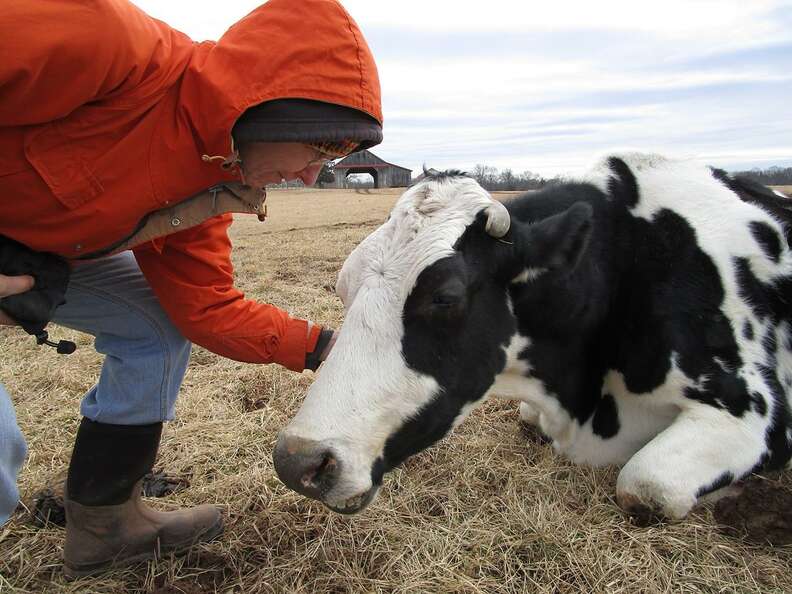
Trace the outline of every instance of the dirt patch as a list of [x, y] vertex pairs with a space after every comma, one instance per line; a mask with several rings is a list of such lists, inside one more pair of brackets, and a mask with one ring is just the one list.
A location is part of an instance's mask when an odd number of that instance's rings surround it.
[[752, 478], [743, 485], [741, 492], [738, 496], [722, 499], [715, 504], [714, 517], [727, 533], [750, 542], [775, 546], [783, 546], [792, 544], [792, 488], [777, 481], [759, 478]]
[[190, 484], [189, 480], [185, 477], [175, 476], [159, 471], [159, 472], [148, 473], [143, 479], [142, 488], [142, 493], [144, 497], [160, 498], [175, 494], [189, 488]]
[[44, 528], [50, 523], [56, 526], [64, 527], [66, 524], [66, 518], [62, 493], [57, 493], [48, 488], [41, 491], [34, 496], [31, 511], [31, 523], [38, 528]]

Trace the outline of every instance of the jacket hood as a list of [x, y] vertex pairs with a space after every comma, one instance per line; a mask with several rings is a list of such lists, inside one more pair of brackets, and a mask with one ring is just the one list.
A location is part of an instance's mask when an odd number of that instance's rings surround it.
[[183, 104], [186, 117], [202, 145], [201, 150], [211, 155], [228, 155], [231, 151], [231, 131], [238, 118], [250, 107], [276, 99], [309, 99], [347, 107], [363, 112], [382, 124], [380, 84], [373, 56], [356, 23], [336, 0], [270, 0], [233, 25], [216, 43], [206, 42], [199, 44], [183, 78], [182, 91], [192, 99]]

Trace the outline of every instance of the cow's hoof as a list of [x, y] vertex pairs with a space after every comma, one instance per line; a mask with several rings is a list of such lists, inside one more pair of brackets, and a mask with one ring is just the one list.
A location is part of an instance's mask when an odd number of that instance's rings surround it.
[[645, 527], [661, 523], [666, 519], [659, 505], [650, 502], [648, 503], [642, 500], [634, 494], [622, 492], [617, 492], [617, 503], [622, 510], [628, 515], [636, 526]]

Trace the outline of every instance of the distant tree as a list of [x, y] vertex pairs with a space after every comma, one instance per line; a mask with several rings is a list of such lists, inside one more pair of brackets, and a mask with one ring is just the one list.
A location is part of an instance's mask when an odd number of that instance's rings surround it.
[[792, 167], [783, 168], [778, 166], [774, 166], [764, 170], [757, 168], [748, 171], [736, 171], [731, 173], [736, 176], [742, 176], [748, 178], [765, 185], [792, 185]]
[[499, 175], [499, 189], [509, 191], [513, 191], [517, 189], [517, 178], [511, 169], [507, 168], [502, 171]]
[[481, 186], [488, 190], [494, 190], [497, 183], [498, 175], [498, 170], [494, 167], [481, 164], [476, 164], [470, 174]]
[[517, 176], [517, 187], [521, 190], [533, 190], [541, 188], [546, 184], [545, 180], [540, 176], [530, 171], [526, 170]]

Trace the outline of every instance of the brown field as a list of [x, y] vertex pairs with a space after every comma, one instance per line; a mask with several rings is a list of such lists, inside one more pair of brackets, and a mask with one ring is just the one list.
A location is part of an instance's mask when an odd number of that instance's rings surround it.
[[786, 194], [788, 196], [792, 197], [792, 185], [787, 185], [785, 186], [770, 186], [774, 189]]
[[[605, 592], [792, 592], [792, 548], [752, 544], [721, 532], [710, 508], [700, 508], [683, 522], [638, 528], [619, 512], [614, 501], [616, 470], [575, 467], [520, 429], [514, 403], [491, 402], [480, 409], [450, 437], [388, 476], [378, 500], [360, 516], [342, 517], [285, 489], [273, 473], [271, 452], [277, 432], [294, 413], [312, 379], [312, 373], [294, 374], [279, 368], [236, 363], [196, 347], [183, 388], [176, 421], [167, 426], [157, 468], [190, 481], [189, 489], [155, 501], [162, 508], [210, 501], [224, 507], [228, 528], [221, 538], [180, 559], [165, 559], [70, 583], [63, 581], [60, 565], [64, 529], [52, 525], [37, 529], [23, 508], [0, 531], [0, 592], [149, 592], [157, 594], [327, 592], [493, 592], [601, 593]], [[290, 309], [294, 314], [339, 326], [343, 311], [332, 291], [337, 273], [350, 250], [385, 218], [399, 191], [382, 190], [365, 193], [307, 190], [271, 192], [268, 222], [260, 223], [251, 217], [238, 220], [233, 227], [238, 284], [251, 296]], [[87, 336], [56, 328], [53, 336], [75, 339], [80, 348], [68, 358], [38, 347], [18, 330], [0, 328], [0, 380], [12, 395], [31, 453], [20, 479], [25, 504], [31, 508], [33, 495], [58, 478], [66, 467], [77, 423], [79, 397], [97, 379], [101, 363]], [[789, 472], [777, 482], [792, 489]]]

